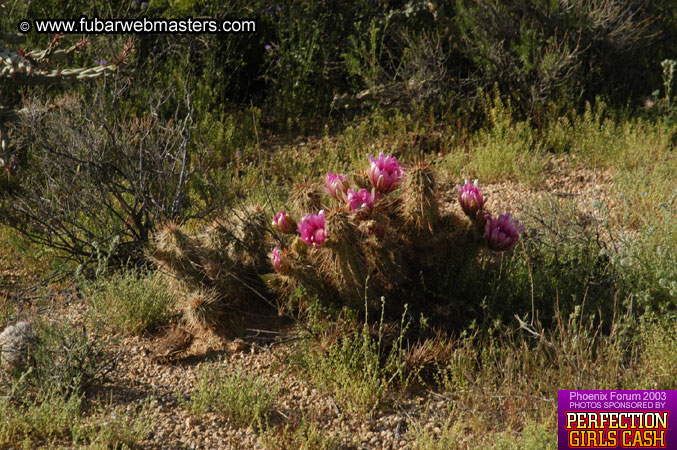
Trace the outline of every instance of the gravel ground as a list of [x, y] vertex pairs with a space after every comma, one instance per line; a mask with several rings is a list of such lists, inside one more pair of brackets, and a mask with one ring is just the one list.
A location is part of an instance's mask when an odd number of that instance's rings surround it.
[[338, 438], [343, 449], [409, 449], [409, 429], [412, 425], [412, 418], [419, 422], [425, 415], [429, 416], [427, 430], [439, 433], [441, 429], [427, 410], [443, 409], [444, 401], [439, 399], [429, 402], [427, 398], [415, 398], [400, 405], [402, 411], [382, 411], [366, 419], [359, 419], [343, 415], [330, 396], [323, 394], [280, 364], [286, 357], [290, 347], [284, 345], [258, 349], [240, 341], [240, 345], [226, 345], [220, 350], [213, 349], [200, 357], [193, 355], [168, 363], [158, 362], [152, 355], [153, 339], [126, 338], [118, 348], [121, 352], [117, 369], [104, 389], [103, 395], [113, 396], [113, 403], [133, 408], [136, 403], [152, 396], [152, 408], [155, 415], [153, 431], [143, 443], [145, 448], [200, 449], [265, 449], [252, 427], [242, 428], [235, 426], [219, 415], [209, 412], [199, 417], [192, 415], [184, 408], [181, 398], [187, 398], [193, 390], [197, 371], [201, 364], [212, 363], [241, 368], [247, 373], [255, 375], [265, 383], [277, 383], [282, 386], [275, 407], [282, 420], [286, 417], [311, 417], [320, 429]]

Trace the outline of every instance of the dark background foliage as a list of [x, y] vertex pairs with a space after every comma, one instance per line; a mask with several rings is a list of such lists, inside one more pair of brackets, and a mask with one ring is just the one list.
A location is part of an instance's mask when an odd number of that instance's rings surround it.
[[[394, 107], [404, 111], [429, 111], [466, 120], [471, 125], [482, 121], [484, 92], [493, 92], [509, 100], [514, 115], [542, 128], [554, 117], [584, 110], [586, 102], [602, 99], [614, 110], [637, 110], [661, 83], [661, 61], [677, 52], [677, 5], [667, 0], [641, 2], [538, 0], [463, 0], [444, 2], [365, 0], [352, 2], [303, 0], [292, 2], [189, 0], [152, 0], [148, 2], [100, 0], [92, 1], [9, 2], [3, 6], [2, 29], [14, 33], [19, 20], [40, 18], [203, 17], [256, 19], [256, 33], [221, 35], [90, 35], [86, 46], [55, 67], [96, 66], [101, 60], [114, 61], [127, 45], [134, 49], [115, 74], [84, 83], [25, 87], [6, 77], [0, 86], [3, 106], [17, 108], [32, 104], [26, 123], [13, 125], [11, 150], [21, 164], [22, 176], [3, 181], [3, 221], [79, 258], [92, 257], [97, 247], [115, 239], [118, 261], [138, 253], [161, 221], [182, 222], [220, 210], [238, 195], [226, 173], [240, 174], [242, 165], [254, 160], [245, 153], [259, 142], [259, 133], [313, 133], [325, 126], [340, 126], [365, 109]], [[17, 48], [46, 48], [54, 37], [32, 33]], [[58, 112], [64, 92], [73, 95], [81, 116]], [[105, 208], [96, 225], [82, 216], [101, 206]], [[63, 48], [83, 38], [68, 34], [60, 44]], [[137, 173], [128, 169], [143, 160]]]

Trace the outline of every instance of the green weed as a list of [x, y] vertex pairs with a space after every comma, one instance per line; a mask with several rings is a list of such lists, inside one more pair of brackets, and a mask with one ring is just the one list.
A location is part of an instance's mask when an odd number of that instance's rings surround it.
[[86, 286], [86, 291], [88, 295], [91, 315], [94, 320], [102, 320], [116, 331], [128, 334], [138, 334], [148, 331], [153, 331], [167, 324], [172, 314], [172, 309], [177, 299], [177, 295], [170, 285], [159, 274], [147, 273], [119, 272]]
[[277, 386], [268, 384], [249, 376], [238, 370], [228, 373], [222, 373], [223, 367], [219, 365], [210, 365], [202, 368], [199, 373], [195, 385], [195, 389], [187, 406], [190, 411], [195, 414], [201, 414], [208, 410], [224, 416], [238, 425], [245, 427], [252, 425], [264, 429], [268, 419], [273, 412], [274, 403], [279, 389]]
[[16, 402], [4, 396], [0, 396], [0, 447], [4, 448], [18, 446], [26, 448], [33, 448], [40, 443], [52, 443], [69, 438], [74, 428], [80, 421], [80, 409], [82, 398], [78, 395], [65, 396], [55, 390], [46, 390], [41, 392], [34, 398]]
[[261, 441], [268, 450], [284, 450], [288, 449], [309, 450], [337, 450], [341, 448], [339, 441], [317, 426], [314, 422], [302, 420], [300, 424], [286, 424], [281, 427], [268, 429], [261, 437]]
[[127, 449], [136, 448], [138, 444], [145, 436], [150, 429], [153, 419], [147, 402], [137, 411], [128, 411], [121, 408], [111, 408], [101, 405], [89, 417], [83, 414], [83, 395], [66, 395], [55, 390], [48, 389], [31, 396], [20, 398], [11, 398], [7, 396], [0, 396], [0, 448], [29, 448], [46, 447], [53, 448], [59, 445], [71, 443], [81, 448], [96, 449], [108, 449], [112, 448]]

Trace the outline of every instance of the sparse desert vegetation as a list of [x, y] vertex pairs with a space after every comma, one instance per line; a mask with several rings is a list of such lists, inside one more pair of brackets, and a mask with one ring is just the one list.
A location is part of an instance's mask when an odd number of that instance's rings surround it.
[[[667, 0], [640, 3], [527, 0], [300, 2], [287, 3], [151, 0], [147, 2], [5, 2], [0, 4], [0, 159], [0, 448], [146, 448], [377, 449], [556, 448], [557, 389], [677, 389], [677, 79], [677, 7]], [[258, 30], [241, 34], [12, 34], [21, 19], [84, 17], [107, 18], [253, 18]]]

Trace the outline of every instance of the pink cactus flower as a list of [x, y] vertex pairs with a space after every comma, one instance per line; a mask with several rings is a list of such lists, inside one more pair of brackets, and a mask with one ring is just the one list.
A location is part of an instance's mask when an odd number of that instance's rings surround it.
[[279, 273], [281, 272], [282, 261], [281, 258], [280, 249], [279, 247], [275, 247], [270, 255], [272, 264], [274, 269]]
[[298, 226], [298, 231], [300, 235], [300, 238], [303, 242], [316, 248], [322, 247], [325, 243], [326, 239], [325, 220], [325, 213], [323, 209], [317, 214], [309, 214], [303, 217]]
[[476, 180], [471, 184], [467, 178], [465, 181], [465, 185], [457, 185], [460, 205], [466, 215], [473, 219], [477, 218], [477, 213], [482, 210], [484, 203], [483, 197], [478, 185], [478, 180]]
[[346, 194], [346, 201], [351, 209], [358, 217], [365, 218], [371, 214], [374, 205], [378, 198], [378, 195], [373, 188], [371, 192], [364, 188], [356, 192], [349, 188]]
[[331, 196], [340, 201], [346, 193], [348, 185], [347, 178], [345, 175], [339, 174], [334, 174], [327, 172], [325, 176], [325, 182], [326, 186], [324, 190]]
[[500, 215], [498, 219], [493, 219], [488, 213], [484, 216], [486, 221], [485, 228], [485, 235], [489, 249], [498, 252], [512, 250], [518, 241], [523, 228], [517, 220], [513, 219], [511, 213]]
[[280, 210], [275, 216], [272, 222], [273, 227], [283, 233], [287, 234], [291, 234], [295, 232], [297, 225], [293, 218], [291, 218], [284, 210]]
[[290, 271], [290, 266], [288, 256], [290, 250], [282, 250], [278, 247], [275, 247], [270, 255], [271, 262], [276, 272], [282, 275], [289, 275]]
[[377, 159], [369, 154], [370, 167], [368, 174], [370, 180], [374, 188], [379, 192], [384, 194], [393, 191], [398, 187], [402, 180], [403, 174], [403, 170], [396, 158], [390, 155], [386, 156], [381, 152]]

